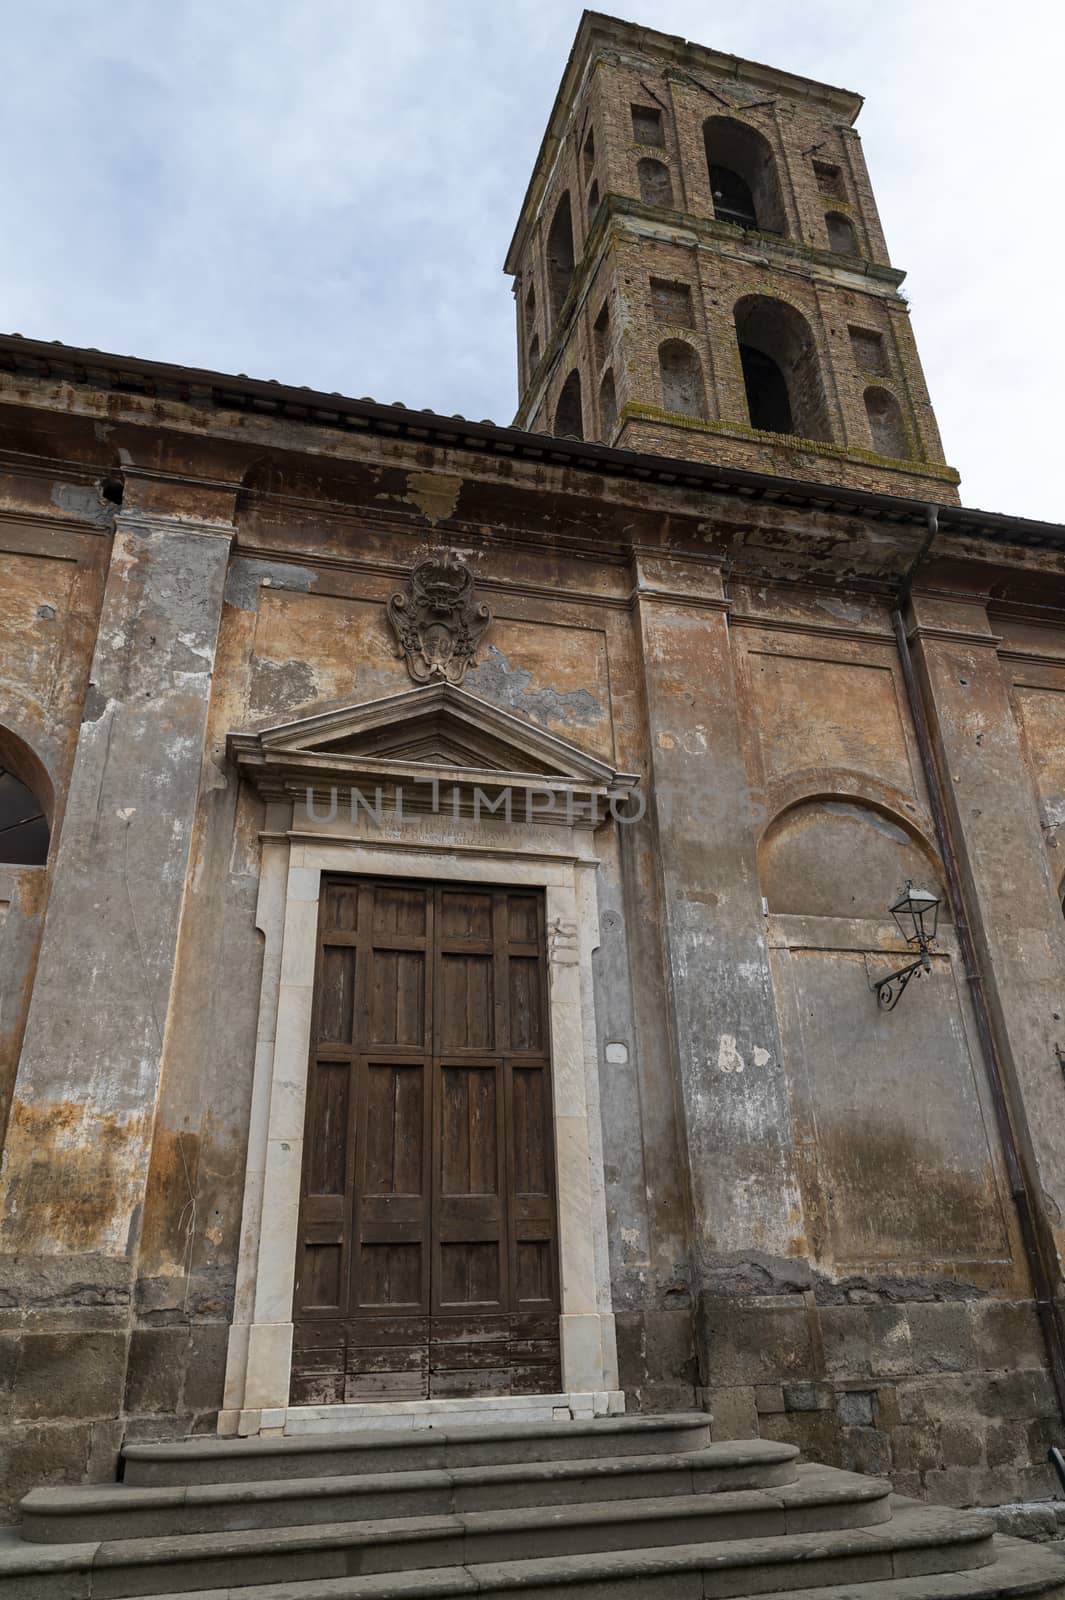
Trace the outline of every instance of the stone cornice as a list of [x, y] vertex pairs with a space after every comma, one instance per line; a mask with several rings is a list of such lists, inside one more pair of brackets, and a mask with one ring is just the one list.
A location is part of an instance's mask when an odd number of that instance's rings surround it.
[[701, 595], [678, 589], [673, 589], [651, 585], [640, 585], [633, 588], [628, 602], [630, 607], [634, 608], [641, 603], [648, 602], [666, 603], [679, 608], [709, 610], [728, 614], [731, 609], [731, 601], [721, 596]]
[[910, 641], [923, 641], [928, 640], [988, 648], [997, 650], [1002, 642], [1001, 636], [985, 632], [925, 624], [918, 624], [910, 629], [907, 635]]
[[165, 513], [158, 513], [139, 508], [127, 510], [119, 509], [115, 519], [115, 530], [144, 530], [154, 532], [164, 531], [169, 534], [181, 534], [234, 540], [237, 529], [232, 523], [206, 520]]
[[[227, 414], [214, 425], [235, 430], [250, 415], [260, 420], [264, 436], [273, 419], [304, 424], [310, 430], [304, 450], [314, 452], [314, 430], [334, 430], [408, 441], [476, 454], [590, 473], [593, 494], [599, 495], [603, 476], [706, 492], [733, 494], [742, 499], [862, 516], [869, 521], [927, 526], [927, 501], [608, 446], [416, 410], [250, 378], [0, 335], [0, 394], [7, 403], [47, 411], [81, 411], [91, 416], [114, 412], [116, 397], [133, 396], [130, 421], [145, 427], [195, 434], [204, 432], [212, 409]], [[1065, 550], [1065, 526], [944, 504], [939, 509], [940, 534], [968, 535], [994, 542]], [[302, 448], [289, 429], [279, 448], [291, 452]]]
[[1000, 661], [1012, 663], [1015, 667], [1026, 667], [1042, 670], [1065, 671], [1065, 655], [1055, 655], [1044, 653], [1038, 653], [1014, 647], [1002, 647], [998, 652]]
[[608, 192], [600, 202], [625, 225], [627, 219], [651, 224], [656, 230], [664, 229], [670, 243], [690, 244], [753, 266], [772, 264], [779, 272], [792, 260], [804, 271], [804, 275], [847, 288], [869, 292], [871, 282], [893, 297], [907, 275], [903, 269], [833, 252], [782, 235], [751, 230], [710, 217], [652, 207], [633, 198]]
[[773, 617], [765, 617], [733, 610], [730, 620], [730, 627], [803, 636], [815, 642], [825, 638], [859, 643], [863, 645], [877, 644], [895, 647], [895, 636], [889, 629], [868, 629], [860, 627]]

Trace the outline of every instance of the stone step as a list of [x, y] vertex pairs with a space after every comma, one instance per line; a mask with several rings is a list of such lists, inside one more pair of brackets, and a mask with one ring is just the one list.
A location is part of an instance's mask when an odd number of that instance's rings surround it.
[[[1039, 1547], [1025, 1540], [996, 1535], [993, 1545], [995, 1559], [987, 1565], [975, 1569], [872, 1582], [859, 1585], [849, 1583], [801, 1590], [778, 1590], [760, 1594], [757, 1600], [1008, 1600], [1042, 1596], [1042, 1600], [1065, 1600], [1065, 1551], [1060, 1547]], [[691, 1590], [692, 1600], [702, 1595], [702, 1590]], [[247, 1600], [267, 1600], [250, 1592]], [[309, 1600], [309, 1597], [292, 1596], [289, 1600]], [[269, 1600], [283, 1600], [280, 1592]], [[580, 1600], [591, 1600], [591, 1596], [583, 1593]], [[371, 1600], [369, 1593], [358, 1600]], [[339, 1593], [333, 1600], [343, 1600]]]
[[[464, 1594], [542, 1600], [577, 1589], [579, 1600], [611, 1600], [618, 1592], [674, 1600], [693, 1595], [705, 1600], [834, 1588], [843, 1596], [856, 1584], [862, 1600], [873, 1600], [866, 1584], [882, 1585], [882, 1596], [899, 1596], [898, 1581], [931, 1575], [971, 1573], [996, 1561], [992, 1525], [987, 1515], [897, 1501], [895, 1518], [880, 1527], [681, 1542], [685, 1527], [671, 1516], [668, 1546], [638, 1543], [649, 1526], [666, 1533], [666, 1520], [653, 1523], [663, 1506], [638, 1502], [604, 1508], [615, 1518], [595, 1527], [584, 1508], [465, 1515], [459, 1528], [440, 1526], [405, 1541], [397, 1536], [410, 1523], [362, 1524], [360, 1541], [329, 1524], [293, 1539], [292, 1530], [178, 1540], [119, 1541], [94, 1545], [0, 1547], [0, 1596], [8, 1600], [109, 1600], [197, 1594], [201, 1600], [401, 1600]], [[603, 1548], [603, 1529], [622, 1527], [631, 1535], [624, 1549]], [[705, 1499], [685, 1526], [689, 1535], [706, 1517]], [[594, 1527], [597, 1544], [581, 1545], [581, 1531]], [[651, 1508], [647, 1519], [633, 1512], [645, 1504]], [[1000, 1586], [987, 1593], [1023, 1593]], [[481, 1532], [469, 1525], [488, 1518]], [[21, 1571], [12, 1562], [21, 1553]]]
[[886, 1518], [888, 1486], [878, 1480], [837, 1473], [828, 1478], [816, 1467], [797, 1468], [794, 1446], [755, 1442], [753, 1447], [724, 1443], [690, 1453], [510, 1463], [504, 1465], [210, 1484], [147, 1486], [115, 1485], [43, 1488], [30, 1492], [21, 1503], [23, 1539], [48, 1543], [287, 1526], [601, 1501], [766, 1490], [793, 1484], [801, 1470], [805, 1492], [822, 1494], [825, 1505], [883, 1503]]
[[[515, 1462], [584, 1459], [607, 1456], [676, 1453], [702, 1449], [710, 1444], [710, 1416], [701, 1412], [665, 1416], [601, 1417], [589, 1422], [567, 1422], [456, 1429], [428, 1428], [404, 1432], [321, 1434], [276, 1438], [227, 1439], [208, 1436], [163, 1443], [132, 1443], [123, 1449], [124, 1481], [132, 1485], [166, 1485], [342, 1475], [469, 1466], [501, 1465]], [[756, 1441], [746, 1441], [739, 1448], [750, 1450]]]

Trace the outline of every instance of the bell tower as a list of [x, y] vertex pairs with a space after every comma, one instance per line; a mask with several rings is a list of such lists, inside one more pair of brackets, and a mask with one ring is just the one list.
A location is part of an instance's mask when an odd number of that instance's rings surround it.
[[905, 275], [891, 265], [854, 123], [863, 102], [858, 95], [593, 12], [584, 12], [505, 262], [516, 294], [520, 401], [516, 425], [660, 454], [926, 500], [957, 503], [958, 474], [946, 463], [900, 286]]

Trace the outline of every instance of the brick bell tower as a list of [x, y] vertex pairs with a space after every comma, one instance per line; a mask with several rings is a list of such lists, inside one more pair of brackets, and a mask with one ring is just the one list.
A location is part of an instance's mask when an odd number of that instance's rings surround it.
[[517, 303], [520, 402], [516, 425], [671, 456], [954, 504], [958, 474], [946, 465], [900, 285], [905, 274], [891, 266], [855, 124], [863, 99], [853, 93], [737, 58], [598, 13], [584, 12], [555, 102], [506, 261]]

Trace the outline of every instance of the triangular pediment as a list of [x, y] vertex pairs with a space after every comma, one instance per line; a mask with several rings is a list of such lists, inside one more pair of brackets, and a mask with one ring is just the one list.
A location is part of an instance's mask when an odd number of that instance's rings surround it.
[[424, 707], [421, 714], [406, 717], [399, 723], [376, 729], [361, 728], [355, 732], [347, 731], [338, 738], [312, 747], [324, 753], [344, 755], [363, 760], [374, 757], [432, 766], [505, 771], [514, 770], [515, 756], [526, 764], [521, 770], [543, 774], [555, 770], [537, 759], [535, 753], [500, 738], [487, 728], [466, 728], [446, 710]]
[[437, 682], [373, 700], [334, 707], [308, 717], [245, 734], [231, 734], [227, 745], [232, 757], [243, 764], [335, 774], [349, 768], [355, 771], [424, 768], [427, 774], [496, 774], [501, 781], [542, 778], [582, 788], [612, 786], [620, 777], [611, 767], [564, 739], [451, 683]]

